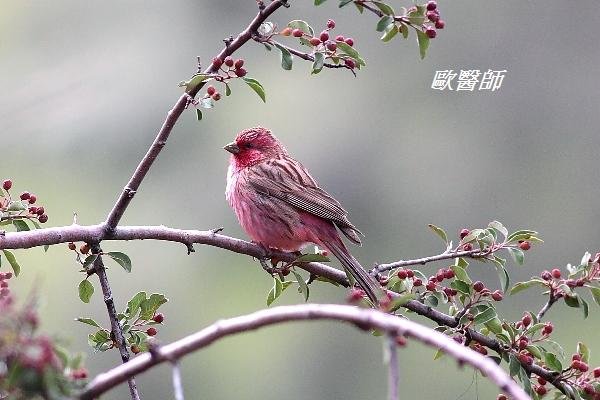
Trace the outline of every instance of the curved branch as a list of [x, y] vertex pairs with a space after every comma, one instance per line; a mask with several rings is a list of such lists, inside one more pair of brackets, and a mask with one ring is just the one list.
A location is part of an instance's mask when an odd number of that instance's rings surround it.
[[220, 321], [198, 332], [156, 350], [153, 355], [147, 353], [139, 356], [125, 364], [120, 365], [105, 373], [98, 375], [78, 397], [83, 400], [92, 399], [123, 382], [129, 377], [141, 373], [162, 362], [172, 362], [190, 353], [207, 346], [220, 339], [230, 335], [284, 322], [306, 320], [331, 320], [351, 323], [361, 329], [369, 328], [381, 330], [395, 336], [402, 335], [412, 338], [432, 347], [442, 350], [462, 364], [468, 364], [480, 371], [513, 399], [518, 400], [530, 400], [525, 393], [496, 363], [474, 351], [459, 344], [445, 335], [425, 326], [372, 309], [363, 309], [350, 306], [327, 304], [302, 304], [304, 305], [285, 306], [259, 311], [251, 314]]

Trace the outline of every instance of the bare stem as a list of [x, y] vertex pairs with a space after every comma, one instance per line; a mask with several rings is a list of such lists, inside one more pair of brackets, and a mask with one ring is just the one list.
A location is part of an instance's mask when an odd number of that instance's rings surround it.
[[388, 388], [389, 400], [399, 400], [399, 370], [397, 350], [396, 335], [388, 335], [387, 342], [388, 350], [389, 354], [388, 367]]
[[558, 299], [555, 295], [554, 291], [551, 288], [550, 291], [548, 300], [540, 310], [537, 314], [537, 318], [538, 322], [543, 318], [545, 314]]
[[311, 320], [330, 320], [348, 322], [362, 329], [366, 327], [380, 330], [394, 336], [401, 334], [443, 351], [460, 363], [469, 365], [477, 369], [514, 400], [529, 400], [527, 394], [492, 360], [456, 342], [447, 336], [426, 326], [372, 309], [363, 309], [351, 306], [328, 304], [303, 304], [299, 305], [277, 307], [260, 311], [247, 315], [220, 321], [196, 333], [158, 349], [155, 354], [143, 354], [130, 361], [97, 376], [78, 397], [83, 400], [95, 398], [119, 384], [125, 381], [128, 377], [136, 375], [159, 363], [173, 361], [209, 345], [222, 338], [237, 333], [250, 331], [265, 326], [292, 321]]

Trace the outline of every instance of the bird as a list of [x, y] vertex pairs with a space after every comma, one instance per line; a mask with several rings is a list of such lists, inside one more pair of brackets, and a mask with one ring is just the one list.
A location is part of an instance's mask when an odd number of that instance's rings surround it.
[[259, 126], [240, 131], [234, 141], [224, 146], [225, 150], [231, 153], [227, 176], [225, 196], [234, 211], [241, 226], [254, 242], [267, 249], [274, 249], [290, 252], [298, 252], [310, 244], [314, 244], [332, 253], [353, 277], [371, 301], [377, 305], [383, 291], [379, 284], [360, 264], [351, 254], [340, 237], [339, 231], [355, 244], [361, 245], [360, 232], [349, 220], [347, 212], [336, 199], [320, 187], [304, 166], [290, 155], [284, 146], [270, 130]]

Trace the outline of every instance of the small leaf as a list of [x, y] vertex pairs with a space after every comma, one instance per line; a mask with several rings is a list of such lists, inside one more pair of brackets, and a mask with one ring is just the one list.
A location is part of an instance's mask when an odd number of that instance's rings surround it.
[[127, 314], [129, 318], [133, 318], [137, 313], [138, 309], [139, 309], [141, 304], [147, 297], [147, 295], [145, 291], [140, 291], [142, 292], [139, 292], [135, 295], [128, 301], [127, 306]]
[[522, 250], [515, 248], [513, 248], [509, 247], [508, 250], [514, 261], [519, 265], [523, 265], [524, 261], [524, 254]]
[[426, 55], [426, 52], [428, 48], [430, 39], [429, 38], [425, 33], [418, 29], [416, 31], [420, 54], [421, 59], [424, 59]]
[[140, 315], [140, 319], [145, 320], [145, 321], [149, 320], [153, 317], [160, 306], [168, 301], [164, 295], [156, 293], [152, 293], [148, 299], [144, 300], [140, 304], [140, 308], [141, 310]]
[[444, 242], [446, 245], [448, 242], [448, 240], [446, 232], [441, 228], [437, 226], [432, 224], [428, 224], [428, 227], [438, 235]]
[[274, 277], [274, 284], [269, 293], [266, 302], [267, 306], [269, 306], [280, 296], [283, 291], [283, 285], [280, 279], [276, 277]]
[[521, 366], [519, 370], [519, 378], [523, 385], [523, 388], [528, 395], [531, 396], [533, 392], [532, 390], [530, 378], [524, 368]]
[[317, 6], [318, 6], [324, 3], [327, 0], [314, 0], [314, 5]]
[[511, 377], [517, 375], [519, 372], [520, 366], [521, 368], [520, 363], [516, 357], [513, 353], [509, 353], [509, 373]]
[[23, 211], [27, 209], [23, 203], [20, 201], [16, 200], [11, 202], [10, 203], [8, 206], [7, 211], [12, 212]]
[[130, 258], [125, 253], [119, 252], [109, 252], [105, 254], [110, 257], [125, 269], [125, 271], [130, 272], [131, 272], [132, 267]]
[[523, 282], [519, 282], [517, 283], [510, 289], [509, 294], [512, 295], [529, 288], [537, 285], [544, 286], [545, 286], [545, 282], [539, 279], [531, 279], [531, 280]]
[[409, 30], [408, 28], [405, 24], [401, 24], [399, 29], [402, 34], [404, 39], [407, 39], [409, 35]]
[[324, 54], [319, 52], [316, 52], [314, 56], [314, 61], [312, 66], [312, 70], [311, 74], [317, 74], [323, 69], [324, 63]]
[[455, 289], [461, 293], [468, 295], [470, 295], [471, 291], [471, 286], [467, 283], [463, 281], [456, 279], [452, 281], [450, 286], [454, 289]]
[[587, 302], [584, 298], [580, 297], [578, 297], [578, 300], [581, 306], [584, 318], [584, 319], [588, 317], [589, 313], [589, 306]]
[[485, 323], [489, 321], [497, 316], [496, 310], [492, 307], [488, 305], [488, 308], [481, 312], [476, 315], [473, 320], [474, 324], [481, 324]]
[[577, 347], [577, 353], [580, 354], [583, 362], [588, 363], [590, 358], [590, 353], [589, 349], [584, 343], [580, 342], [578, 342]]
[[398, 26], [395, 24], [388, 26], [385, 31], [381, 38], [382, 42], [388, 42], [394, 38], [397, 34], [399, 31]]
[[393, 312], [395, 311], [407, 303], [411, 300], [415, 299], [415, 294], [411, 293], [405, 293], [401, 295], [392, 299], [392, 300], [389, 307], [389, 312]]
[[[300, 29], [302, 32], [310, 34], [312, 36], [314, 36], [314, 32], [312, 28], [306, 21], [300, 20], [294, 20], [289, 22], [287, 26], [293, 29]], [[325, 0], [323, 0], [324, 3]]]
[[23, 220], [19, 219], [16, 219], [12, 220], [12, 223], [15, 227], [17, 231], [18, 232], [25, 231], [29, 231], [30, 229], [26, 222]]
[[89, 325], [101, 328], [101, 326], [94, 320], [90, 318], [77, 318], [76, 321]]
[[499, 257], [495, 257], [494, 261], [494, 265], [497, 271], [498, 276], [500, 281], [502, 291], [505, 292], [508, 290], [510, 283], [510, 278], [508, 273], [503, 265], [504, 263], [500, 261], [496, 261]]
[[253, 78], [248, 77], [244, 77], [243, 79], [245, 83], [253, 89], [263, 101], [264, 102], [266, 102], [266, 97], [264, 88], [260, 83], [260, 82]]
[[507, 241], [508, 242], [517, 242], [520, 240], [527, 240], [532, 236], [537, 236], [538, 232], [530, 230], [519, 230], [515, 232], [508, 236]]
[[600, 305], [600, 288], [594, 287], [589, 287], [590, 290], [595, 302], [599, 305]]
[[198, 122], [199, 121], [201, 121], [203, 117], [202, 113], [200, 109], [196, 109], [196, 114]]
[[550, 352], [546, 352], [544, 356], [544, 361], [547, 367], [554, 371], [558, 371], [558, 372], [562, 371], [562, 367], [563, 368], [561, 363], [556, 356], [556, 355]]
[[354, 0], [340, 0], [339, 4], [339, 8], [341, 8], [352, 2]]
[[94, 288], [92, 284], [89, 280], [85, 279], [80, 282], [78, 290], [79, 290], [79, 298], [85, 303], [89, 303], [91, 297], [94, 292]]
[[88, 256], [87, 256], [85, 260], [84, 259], [83, 267], [84, 269], [88, 269], [98, 257], [98, 254], [92, 254]]
[[281, 65], [284, 70], [290, 70], [292, 69], [293, 61], [293, 57], [291, 53], [284, 47], [278, 44], [274, 45], [280, 50], [281, 54]]
[[358, 10], [360, 14], [361, 13], [362, 14], [364, 10], [364, 5], [360, 3], [356, 2], [354, 2], [354, 4]]
[[183, 82], [178, 85], [181, 86], [185, 86], [186, 88], [186, 92], [190, 92], [205, 81], [209, 79], [209, 76], [205, 74], [195, 74], [189, 81]]
[[508, 230], [499, 222], [497, 221], [493, 221], [488, 224], [488, 227], [492, 228], [501, 233], [506, 238], [508, 234]]
[[[225, 83], [225, 88], [226, 88], [225, 92], [226, 96], [230, 96], [231, 94], [231, 90], [229, 84]], [[270, 48], [269, 49], [270, 51]]]
[[382, 2], [374, 1], [373, 4], [375, 4], [383, 13], [387, 15], [393, 16], [396, 14], [395, 13], [392, 7], [387, 4]]
[[394, 18], [390, 16], [386, 15], [379, 20], [377, 24], [376, 29], [378, 32], [384, 32], [388, 26], [389, 26], [394, 23]]
[[10, 265], [13, 270], [15, 276], [18, 276], [20, 273], [20, 266], [17, 261], [14, 255], [11, 251], [7, 250], [3, 250], [3, 252]]
[[354, 48], [343, 42], [337, 42], [337, 45], [340, 50], [344, 53], [356, 60], [359, 65], [365, 66], [366, 64], [365, 62], [360, 55]]
[[292, 270], [292, 272], [294, 275], [299, 286], [298, 291], [303, 294], [306, 303], [309, 297], [309, 288], [302, 276], [298, 273], [296, 271]]

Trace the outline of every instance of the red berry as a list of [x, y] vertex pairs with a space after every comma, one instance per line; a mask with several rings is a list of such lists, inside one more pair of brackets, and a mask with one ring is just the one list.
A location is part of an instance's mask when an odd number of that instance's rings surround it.
[[496, 400], [507, 400], [507, 396], [503, 394], [500, 394], [498, 395]]
[[157, 323], [162, 323], [164, 320], [164, 314], [160, 313], [158, 313], [153, 317], [153, 321]]
[[583, 385], [584, 392], [589, 395], [594, 395], [595, 393], [595, 391], [592, 385], [588, 383], [587, 383]]
[[466, 251], [472, 251], [473, 247], [471, 243], [467, 243], [463, 245], [463, 250]]
[[20, 199], [23, 200], [28, 200], [30, 197], [30, 193], [28, 192], [24, 192], [20, 195]]
[[437, 2], [435, 1], [428, 1], [426, 6], [427, 10], [432, 11], [436, 9], [437, 7]]
[[547, 322], [544, 326], [542, 333], [546, 335], [550, 335], [553, 331], [553, 326], [551, 322]]
[[39, 206], [41, 207], [37, 207], [35, 212], [37, 215], [41, 215], [44, 214], [45, 210], [43, 206]]
[[475, 283], [474, 281], [473, 287], [476, 292], [481, 292], [485, 287], [484, 283], [480, 281], [476, 281]]
[[596, 367], [593, 371], [594, 378], [600, 378], [600, 367]]
[[13, 275], [13, 273], [11, 272], [7, 272], [5, 273], [4, 274], [4, 279], [11, 279]]
[[3, 288], [8, 287], [8, 282], [4, 281], [0, 281], [0, 288]]
[[552, 279], [552, 275], [550, 271], [544, 270], [540, 275], [544, 280], [549, 281]]
[[544, 385], [548, 382], [542, 377], [538, 377], [537, 380], [539, 384], [543, 386]]
[[418, 278], [413, 281], [413, 286], [418, 287], [423, 285], [423, 283], [421, 279]]
[[327, 27], [330, 29], [334, 29], [335, 27], [335, 21], [331, 19], [328, 19], [327, 23]]
[[531, 246], [530, 242], [526, 241], [521, 241], [523, 242], [519, 243], [519, 248], [524, 251], [530, 250]]
[[30, 195], [28, 200], [29, 204], [32, 204], [36, 202], [37, 198], [35, 195], [31, 194]]
[[585, 279], [581, 278], [576, 280], [576, 286], [580, 287], [584, 286], [585, 282]]
[[349, 293], [347, 297], [347, 301], [351, 303], [354, 303], [359, 301], [365, 296], [365, 292], [361, 289], [352, 289]]
[[213, 68], [217, 69], [220, 68], [223, 63], [222, 59], [218, 58], [220, 57], [215, 57], [214, 59], [213, 57], [212, 64]]
[[428, 11], [426, 14], [426, 16], [429, 20], [430, 21], [435, 23], [436, 22], [439, 20], [439, 15], [437, 12], [433, 11]]
[[582, 372], [587, 372], [589, 369], [589, 365], [584, 362], [580, 361], [579, 367], [578, 369]]
[[48, 221], [48, 216], [45, 214], [43, 214], [39, 216], [38, 219], [40, 223], [44, 223]]
[[33, 206], [32, 206], [28, 208], [29, 213], [32, 214], [37, 214], [37, 207]]
[[336, 51], [337, 47], [337, 44], [334, 42], [328, 42], [327, 45], [327, 49], [333, 52]]
[[216, 92], [216, 89], [212, 86], [208, 86], [207, 89], [207, 93], [210, 97], [211, 96]]
[[8, 191], [9, 190], [11, 189], [12, 185], [12, 181], [10, 180], [4, 180], [3, 183], [3, 189]]
[[572, 355], [572, 360], [575, 361], [581, 361], [581, 355], [576, 353]]
[[225, 58], [224, 63], [227, 67], [232, 67], [234, 65], [234, 61], [232, 57], [229, 56]]
[[432, 27], [427, 27], [425, 31], [425, 34], [431, 39], [435, 38], [437, 34], [436, 30]]
[[303, 35], [303, 31], [299, 29], [294, 29], [292, 32], [292, 36], [297, 37], [302, 37]]
[[3, 296], [8, 296], [10, 293], [10, 289], [8, 288], [1, 288], [0, 291], [0, 295]]
[[408, 276], [407, 271], [403, 269], [399, 269], [397, 273], [398, 278], [403, 279], [407, 278]]
[[502, 301], [503, 299], [503, 293], [499, 290], [497, 290], [493, 292], [491, 296], [494, 301]]
[[80, 252], [83, 254], [87, 254], [89, 252], [90, 248], [90, 246], [86, 243], [80, 247]]
[[449, 268], [444, 271], [444, 277], [447, 279], [451, 279], [455, 277], [455, 274], [453, 270]]
[[152, 327], [151, 327], [147, 329], [146, 333], [150, 336], [155, 336], [158, 332], [156, 328]]
[[236, 76], [241, 77], [245, 76], [247, 73], [247, 71], [243, 68], [238, 68], [240, 69], [236, 69], [234, 72]]
[[522, 320], [521, 320], [524, 327], [528, 327], [531, 323], [532, 322], [532, 318], [530, 314], [526, 313], [525, 313], [522, 318]]
[[435, 291], [436, 287], [436, 283], [433, 281], [428, 281], [427, 286], [426, 284], [426, 289], [430, 291]]
[[443, 270], [440, 270], [436, 273], [435, 278], [438, 282], [442, 282], [445, 278], [445, 275]]
[[536, 393], [540, 396], [544, 396], [547, 392], [547, 390], [545, 386], [536, 386], [535, 389]]
[[319, 38], [323, 42], [327, 41], [329, 38], [329, 33], [326, 31], [322, 31]]
[[68, 245], [68, 247], [70, 250], [74, 250], [76, 249], [76, 245], [72, 242], [71, 241]]
[[470, 232], [470, 230], [465, 228], [463, 228], [460, 232], [460, 238], [462, 239], [467, 236]]
[[396, 344], [401, 347], [402, 347], [406, 346], [407, 342], [407, 339], [403, 336], [397, 336], [396, 339]]
[[343, 42], [345, 38], [343, 37], [345, 36], [339, 35], [337, 36], [336, 36], [335, 40], [339, 42]]
[[413, 270], [412, 269], [408, 269], [406, 270], [408, 278], [413, 278], [415, 275]]
[[321, 41], [319, 38], [315, 37], [314, 37], [310, 39], [310, 43], [314, 46], [320, 45]]
[[130, 349], [133, 354], [137, 354], [141, 351], [139, 347], [135, 345], [132, 345]]
[[221, 98], [221, 94], [218, 92], [215, 93], [211, 96], [214, 101], [219, 101]]
[[578, 370], [580, 365], [581, 361], [577, 359], [573, 359], [571, 364], [571, 368]]
[[444, 29], [445, 25], [445, 21], [444, 21], [440, 19], [439, 20], [435, 22], [435, 28], [439, 30], [440, 29]]
[[244, 65], [244, 61], [243, 59], [239, 59], [235, 61], [234, 66], [235, 69], [240, 69]]
[[347, 45], [352, 47], [354, 44], [354, 40], [351, 38], [346, 38], [344, 41]]
[[290, 36], [292, 33], [292, 28], [288, 27], [285, 27], [280, 33], [281, 35], [286, 36]]
[[527, 346], [529, 342], [527, 338], [521, 338], [519, 341], [518, 346], [519, 350], [524, 350]]
[[561, 277], [561, 271], [557, 268], [553, 268], [551, 272], [553, 278], [560, 279]]

